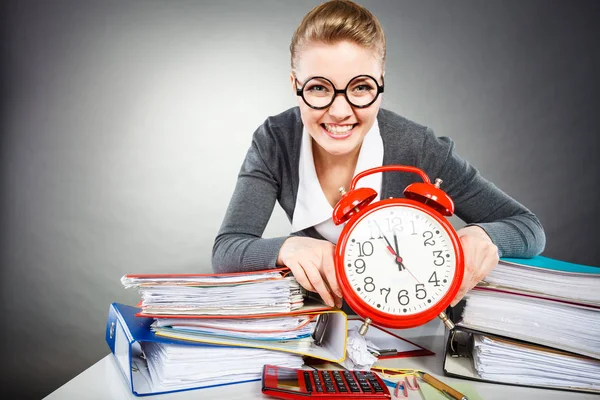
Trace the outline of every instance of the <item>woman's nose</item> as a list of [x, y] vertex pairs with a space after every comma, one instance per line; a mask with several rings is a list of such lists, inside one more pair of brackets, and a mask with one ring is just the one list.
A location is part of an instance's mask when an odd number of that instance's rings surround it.
[[338, 119], [344, 119], [352, 115], [353, 111], [351, 106], [343, 94], [337, 94], [335, 98], [328, 111], [330, 115]]

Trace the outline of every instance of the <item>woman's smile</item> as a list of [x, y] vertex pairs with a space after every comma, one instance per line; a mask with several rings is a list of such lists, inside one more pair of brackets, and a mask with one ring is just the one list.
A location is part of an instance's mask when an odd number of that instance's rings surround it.
[[334, 139], [344, 139], [352, 135], [354, 128], [357, 124], [334, 124], [322, 123], [321, 126], [326, 134], [330, 137]]

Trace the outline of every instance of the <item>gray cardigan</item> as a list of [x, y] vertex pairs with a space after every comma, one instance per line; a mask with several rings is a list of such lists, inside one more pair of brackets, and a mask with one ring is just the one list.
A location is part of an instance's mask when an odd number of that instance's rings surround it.
[[[299, 160], [303, 125], [301, 120], [299, 108], [295, 107], [276, 116], [270, 117], [257, 129], [240, 171], [235, 189], [213, 247], [212, 263], [214, 271], [219, 273], [249, 271], [276, 267], [276, 261], [281, 245], [289, 237], [261, 238], [277, 200], [291, 221], [294, 211], [299, 183]], [[443, 181], [442, 188], [454, 201], [456, 215], [468, 224], [475, 224], [484, 229], [497, 246], [501, 257], [531, 257], [542, 252], [545, 245], [545, 234], [537, 217], [527, 209], [481, 176], [475, 168], [455, 154], [453, 141], [446, 137], [436, 137], [432, 130], [408, 120], [390, 111], [380, 109], [377, 118], [384, 149], [383, 165], [398, 164], [415, 166], [423, 170], [432, 180], [440, 177]], [[383, 174], [381, 198], [402, 197], [404, 188], [411, 183], [421, 181], [417, 175], [397, 172]], [[324, 238], [312, 227], [292, 234], [322, 239]]]

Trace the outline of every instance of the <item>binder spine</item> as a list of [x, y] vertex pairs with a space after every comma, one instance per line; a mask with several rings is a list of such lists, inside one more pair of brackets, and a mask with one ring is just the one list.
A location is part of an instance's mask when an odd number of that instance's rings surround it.
[[106, 334], [105, 338], [108, 345], [110, 349], [113, 354], [115, 353], [115, 341], [116, 337], [117, 319], [117, 314], [115, 309], [112, 304], [109, 308], [106, 330]]
[[131, 344], [133, 341], [126, 325], [122, 320], [117, 309], [114, 304], [111, 304], [108, 315], [106, 330], [106, 341], [120, 369], [126, 380], [128, 385], [134, 394], [136, 394], [134, 390], [133, 385], [131, 366], [132, 357], [131, 352]]

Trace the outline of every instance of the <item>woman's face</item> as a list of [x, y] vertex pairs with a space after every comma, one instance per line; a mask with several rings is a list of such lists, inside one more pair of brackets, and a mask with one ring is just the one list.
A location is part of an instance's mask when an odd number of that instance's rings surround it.
[[[303, 123], [308, 132], [316, 143], [329, 154], [337, 156], [352, 154], [360, 149], [363, 139], [374, 123], [381, 103], [381, 96], [367, 108], [357, 108], [350, 105], [344, 95], [337, 95], [330, 107], [320, 110], [316, 110], [308, 106], [300, 96], [297, 97]], [[320, 76], [328, 79], [334, 84], [336, 89], [344, 89], [353, 78], [359, 75], [371, 75], [381, 86], [383, 73], [380, 59], [376, 58], [376, 53], [351, 42], [344, 41], [334, 45], [315, 43], [305, 45], [299, 54], [296, 70], [297, 85], [294, 81], [294, 74], [290, 75], [294, 92], [311, 77]]]

